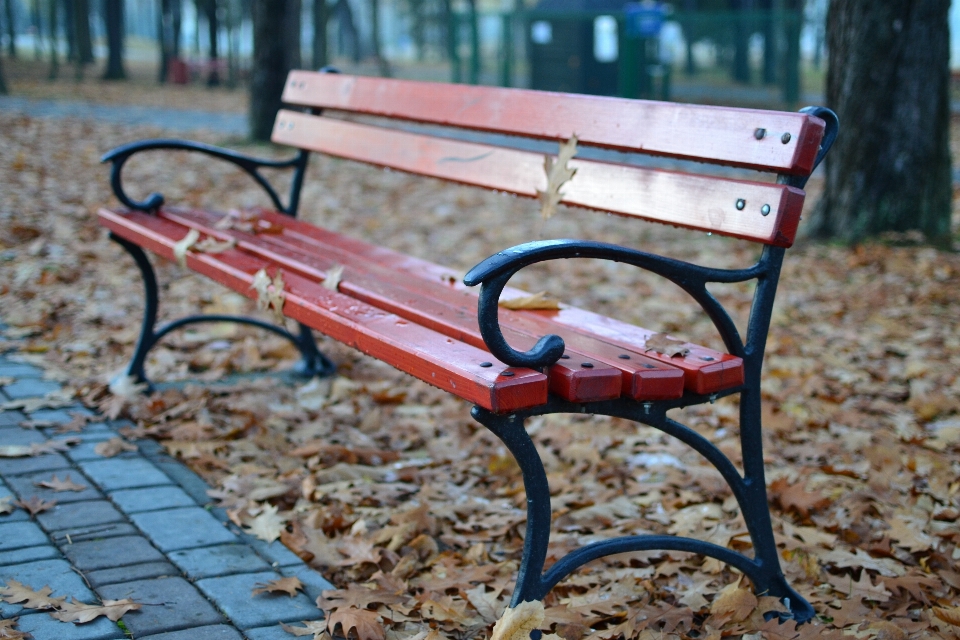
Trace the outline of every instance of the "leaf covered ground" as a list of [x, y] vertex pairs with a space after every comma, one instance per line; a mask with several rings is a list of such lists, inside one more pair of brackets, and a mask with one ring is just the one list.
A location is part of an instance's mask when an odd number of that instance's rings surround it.
[[[115, 145], [165, 132], [70, 120], [42, 120], [0, 112], [0, 309], [10, 327], [3, 346], [42, 366], [88, 404], [133, 420], [128, 437], [153, 437], [203, 476], [236, 522], [266, 539], [279, 539], [338, 586], [318, 603], [328, 614], [328, 626], [299, 634], [335, 632], [368, 640], [411, 638], [486, 638], [509, 599], [524, 539], [524, 496], [518, 468], [497, 439], [471, 420], [468, 405], [343, 346], [321, 339], [320, 346], [340, 367], [337, 378], [292, 385], [258, 373], [290, 369], [297, 354], [281, 340], [231, 325], [201, 325], [172, 335], [151, 354], [147, 372], [157, 381], [198, 380], [147, 396], [110, 394], [106, 384], [130, 356], [139, 328], [143, 289], [133, 264], [95, 223], [96, 207], [113, 202], [99, 155]], [[640, 552], [593, 562], [547, 596], [543, 630], [569, 640], [756, 637], [960, 638], [960, 612], [960, 256], [918, 246], [866, 245], [854, 249], [802, 242], [788, 252], [768, 347], [764, 376], [766, 461], [776, 535], [788, 580], [815, 605], [819, 619], [798, 629], [763, 620], [778, 604], [752, 594], [745, 579], [718, 562], [683, 553]], [[680, 258], [720, 266], [747, 265], [758, 251], [744, 243], [563, 208], [544, 222], [537, 203], [318, 157], [312, 163], [303, 196], [303, 217], [464, 271], [497, 250], [534, 238], [583, 237], [655, 249]], [[554, 516], [551, 560], [585, 543], [642, 531], [689, 535], [750, 553], [736, 503], [716, 472], [694, 453], [660, 433], [622, 420], [560, 415], [529, 422], [551, 480]], [[721, 345], [707, 319], [679, 289], [628, 267], [584, 261], [540, 267], [517, 277], [519, 286], [715, 348]], [[140, 196], [161, 189], [170, 201], [223, 210], [268, 203], [243, 175], [199, 157], [174, 154], [132, 160], [126, 178]], [[157, 260], [164, 319], [196, 312], [256, 312], [253, 303], [171, 263]], [[677, 415], [738, 460], [735, 400], [679, 411]], [[715, 289], [744, 324], [752, 290], [740, 285]], [[248, 152], [279, 153], [263, 146]]]

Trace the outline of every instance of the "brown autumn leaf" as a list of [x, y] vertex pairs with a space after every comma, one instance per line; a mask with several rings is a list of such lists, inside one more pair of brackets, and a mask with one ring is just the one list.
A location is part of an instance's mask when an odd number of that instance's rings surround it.
[[326, 618], [325, 619], [313, 621], [304, 621], [300, 623], [305, 626], [299, 627], [295, 627], [282, 622], [280, 624], [281, 628], [288, 633], [294, 636], [301, 637], [312, 635], [313, 640], [318, 640], [328, 636], [327, 631], [328, 622]]
[[271, 310], [278, 324], [283, 324], [284, 318], [282, 311], [286, 296], [284, 289], [285, 284], [282, 277], [282, 271], [278, 269], [273, 279], [270, 278], [265, 269], [260, 269], [254, 276], [250, 289], [257, 291], [257, 307], [261, 310]]
[[47, 511], [56, 506], [57, 502], [56, 500], [50, 501], [44, 501], [37, 496], [33, 496], [27, 500], [21, 500], [13, 503], [29, 512], [32, 517], [39, 513]]
[[70, 412], [71, 421], [57, 425], [54, 433], [61, 435], [66, 433], [81, 432], [86, 425], [97, 420], [97, 416], [78, 412]]
[[549, 298], [546, 291], [543, 291], [529, 295], [516, 297], [505, 300], [500, 300], [498, 304], [503, 308], [515, 310], [557, 310], [560, 308], [558, 300]]
[[333, 291], [337, 291], [343, 276], [344, 269], [344, 265], [336, 264], [326, 270], [326, 276], [322, 283], [323, 287]]
[[725, 619], [731, 622], [740, 622], [746, 619], [757, 608], [759, 601], [750, 589], [739, 587], [739, 581], [726, 586], [721, 590], [710, 606], [711, 614], [719, 618]]
[[235, 247], [237, 243], [236, 239], [231, 237], [221, 242], [211, 235], [205, 238], [191, 247], [191, 248], [197, 252], [209, 254], [219, 254]]
[[344, 589], [322, 591], [316, 603], [317, 607], [325, 611], [351, 607], [361, 609], [365, 609], [374, 604], [383, 604], [388, 605], [402, 602], [408, 598], [404, 596], [388, 590], [368, 588], [352, 583]]
[[345, 638], [349, 638], [352, 631], [358, 640], [385, 640], [385, 630], [380, 620], [380, 616], [374, 611], [350, 607], [346, 607], [333, 612], [329, 614], [328, 629], [334, 633], [339, 626], [342, 634]]
[[245, 523], [248, 531], [260, 539], [269, 542], [279, 539], [288, 519], [278, 514], [278, 507], [268, 503], [263, 505], [262, 512], [258, 515]]
[[198, 230], [191, 228], [183, 238], [174, 244], [173, 249], [173, 253], [176, 261], [182, 269], [187, 267], [186, 260], [187, 251], [200, 239], [200, 234]]
[[64, 597], [51, 598], [52, 590], [49, 586], [45, 586], [38, 590], [34, 589], [15, 580], [7, 580], [6, 584], [0, 588], [0, 599], [10, 604], [20, 604], [25, 608], [42, 610], [59, 608], [66, 602]]
[[657, 333], [648, 337], [645, 342], [645, 351], [651, 351], [671, 357], [686, 357], [690, 352], [689, 348], [685, 347], [686, 342], [672, 338], [664, 333]]
[[807, 479], [802, 479], [795, 484], [791, 485], [787, 478], [780, 478], [769, 485], [769, 493], [771, 500], [777, 502], [784, 511], [795, 511], [800, 517], [805, 519], [809, 518], [811, 512], [824, 508], [830, 504], [830, 499], [816, 492], [808, 492], [805, 487]]
[[16, 506], [12, 502], [13, 496], [5, 496], [0, 498], [0, 515], [5, 515], [15, 512]]
[[115, 437], [99, 443], [94, 448], [94, 452], [99, 455], [105, 457], [113, 457], [123, 452], [134, 452], [138, 450], [136, 445], [126, 441], [119, 437]]
[[73, 622], [77, 624], [87, 623], [99, 617], [104, 616], [116, 623], [126, 612], [140, 610], [143, 606], [128, 599], [120, 600], [106, 600], [100, 605], [71, 601], [61, 605], [58, 611], [49, 613], [52, 617], [63, 622]]
[[525, 601], [520, 603], [515, 607], [507, 607], [500, 618], [494, 626], [491, 640], [526, 640], [532, 631], [539, 628], [543, 624], [545, 615], [544, 604], [540, 601]]
[[568, 141], [560, 145], [558, 156], [555, 161], [551, 156], [544, 156], [544, 167], [547, 178], [547, 189], [542, 192], [537, 189], [537, 194], [541, 204], [541, 216], [543, 220], [547, 220], [556, 214], [558, 206], [563, 196], [560, 191], [561, 187], [575, 175], [577, 170], [568, 168], [568, 163], [577, 153], [578, 138], [574, 133]]
[[933, 614], [939, 619], [952, 625], [960, 627], [960, 606], [951, 608], [937, 607], [932, 607]]
[[16, 629], [16, 625], [19, 618], [13, 618], [11, 619], [0, 620], [0, 639], [19, 640], [33, 638], [32, 634]]
[[855, 598], [878, 602], [886, 602], [890, 600], [891, 593], [887, 590], [883, 581], [879, 581], [874, 585], [867, 571], [862, 569], [860, 577], [856, 582], [851, 576], [828, 576], [828, 580], [835, 590], [851, 599]]
[[263, 583], [257, 583], [252, 592], [253, 596], [263, 593], [286, 593], [293, 598], [298, 590], [302, 591], [304, 587], [303, 583], [295, 576], [280, 578]]
[[73, 482], [69, 472], [62, 481], [55, 473], [50, 480], [46, 480], [34, 483], [35, 486], [52, 490], [56, 492], [72, 491], [79, 492], [86, 490], [88, 486]]

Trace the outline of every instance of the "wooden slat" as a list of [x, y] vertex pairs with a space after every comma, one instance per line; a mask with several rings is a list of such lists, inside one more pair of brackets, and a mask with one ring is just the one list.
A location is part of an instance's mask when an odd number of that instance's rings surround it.
[[[314, 244], [304, 247], [289, 237], [285, 243], [280, 235], [255, 236], [247, 233], [232, 231], [228, 233], [214, 228], [215, 217], [206, 212], [163, 210], [159, 216], [223, 240], [231, 236], [239, 240], [238, 247], [266, 259], [288, 271], [292, 271], [318, 282], [325, 280], [327, 270], [336, 264], [347, 266], [349, 274], [338, 289], [357, 299], [486, 351], [476, 320], [476, 298], [468, 298], [468, 307], [462, 304], [463, 294], [456, 293], [458, 305], [430, 296], [395, 277], [395, 272], [351, 255], [335, 246]], [[557, 363], [548, 369], [550, 391], [572, 402], [592, 402], [620, 397], [623, 386], [621, 370], [582, 353], [573, 352], [574, 360]], [[525, 350], [533, 346], [538, 337], [509, 330], [506, 337], [518, 348]], [[675, 385], [675, 393], [669, 397], [679, 396], [683, 386]]]
[[[482, 87], [294, 71], [289, 74], [282, 100], [291, 104], [319, 107], [542, 139], [567, 140], [575, 132], [583, 143], [620, 150], [699, 160], [794, 174], [810, 174], [825, 125], [822, 120], [806, 114], [670, 103], [514, 89]], [[754, 134], [764, 128], [766, 135], [760, 140]]]
[[[437, 387], [495, 412], [506, 412], [542, 405], [547, 401], [547, 377], [541, 373], [527, 369], [509, 367], [496, 361], [486, 352], [326, 288], [296, 273], [284, 272], [286, 300], [283, 313], [292, 318]], [[107, 210], [99, 210], [100, 223], [115, 233], [169, 259], [173, 259], [173, 245], [186, 234], [184, 227], [158, 217], [136, 212], [120, 214]], [[259, 269], [267, 267], [272, 276], [274, 269], [267, 261], [234, 249], [217, 255], [188, 253], [186, 262], [190, 268], [248, 297], [256, 297], [251, 288], [253, 276]], [[481, 367], [480, 363], [493, 361], [493, 367]]]
[[[571, 160], [567, 166], [578, 171], [561, 189], [563, 203], [786, 247], [793, 243], [803, 204], [804, 191], [784, 185], [735, 180], [583, 160]], [[277, 118], [272, 139], [276, 142], [377, 165], [534, 198], [547, 187], [543, 154], [439, 138], [282, 110]]]
[[[476, 290], [465, 287], [449, 269], [262, 209], [258, 215], [271, 225], [284, 228], [284, 233], [260, 236], [250, 242], [250, 235], [235, 233], [246, 238], [245, 247], [252, 251], [265, 251], [264, 255], [292, 269], [317, 269], [304, 272], [320, 279], [325, 278], [325, 270], [335, 263], [348, 266], [341, 288], [356, 297], [479, 347], [484, 345], [476, 325]], [[615, 338], [607, 339], [607, 334], [590, 328], [590, 322], [581, 318], [578, 322], [572, 308], [566, 307], [560, 312], [538, 312], [501, 309], [500, 316], [505, 337], [518, 348], [527, 348], [542, 335], [555, 332], [564, 339], [571, 355], [588, 354], [591, 361], [618, 369], [623, 374], [621, 395], [643, 400], [678, 398], [684, 388], [696, 393], [708, 394], [742, 384], [743, 364], [740, 358], [692, 344], [686, 345], [692, 351], [686, 358], [670, 358], [645, 350], [645, 339], [654, 332], [594, 314], [589, 316]], [[215, 221], [214, 215], [200, 211], [169, 211], [164, 213], [215, 236], [218, 232], [210, 227]], [[524, 292], [509, 288], [506, 293], [512, 297]], [[553, 317], [563, 317], [564, 323], [553, 322]], [[440, 307], [426, 295], [444, 303]]]

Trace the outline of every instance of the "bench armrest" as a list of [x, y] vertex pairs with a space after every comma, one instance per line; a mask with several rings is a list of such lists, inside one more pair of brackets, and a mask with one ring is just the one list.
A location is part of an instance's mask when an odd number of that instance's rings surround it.
[[507, 249], [485, 259], [466, 274], [463, 281], [468, 286], [482, 285], [478, 306], [479, 327], [487, 347], [493, 355], [506, 364], [534, 368], [546, 367], [556, 362], [563, 353], [565, 346], [562, 338], [556, 335], [543, 336], [529, 351], [519, 352], [509, 346], [501, 332], [499, 320], [499, 298], [509, 279], [522, 268], [537, 263], [551, 260], [571, 258], [595, 258], [631, 264], [667, 278], [682, 288], [697, 301], [715, 324], [731, 354], [743, 357], [744, 347], [734, 323], [722, 306], [705, 288], [708, 282], [731, 283], [764, 278], [774, 264], [780, 265], [774, 254], [782, 255], [783, 249], [768, 247], [758, 263], [747, 269], [733, 270], [705, 267], [665, 257], [606, 243], [565, 239], [524, 243]]
[[[296, 211], [300, 185], [308, 156], [308, 152], [302, 151], [292, 158], [285, 160], [274, 160], [249, 157], [234, 151], [202, 143], [175, 139], [149, 139], [120, 146], [106, 153], [101, 159], [101, 163], [112, 162], [111, 186], [116, 197], [126, 206], [132, 209], [150, 212], [157, 210], [164, 202], [163, 194], [153, 192], [143, 201], [134, 200], [125, 193], [122, 184], [122, 169], [127, 160], [136, 153], [154, 150], [178, 150], [198, 152], [229, 162], [239, 167], [252, 177], [267, 193], [275, 207], [282, 212], [293, 215]], [[291, 193], [291, 201], [288, 207], [283, 206], [276, 191], [258, 170], [265, 167], [270, 168], [293, 168], [297, 171]]]

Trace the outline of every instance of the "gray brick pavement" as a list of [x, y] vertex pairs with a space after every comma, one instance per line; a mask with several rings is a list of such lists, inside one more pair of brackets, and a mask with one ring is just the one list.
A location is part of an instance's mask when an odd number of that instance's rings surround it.
[[241, 629], [260, 627], [278, 623], [321, 618], [321, 613], [306, 595], [299, 593], [293, 598], [285, 594], [266, 593], [251, 597], [251, 592], [258, 584], [281, 578], [279, 574], [269, 571], [198, 580], [196, 584], [210, 599], [217, 603], [219, 607], [232, 622]]
[[89, 623], [78, 625], [57, 621], [45, 613], [37, 613], [29, 615], [23, 615], [18, 619], [17, 629], [31, 634], [35, 640], [117, 640], [126, 638], [124, 633], [117, 624], [105, 618], [100, 618]]
[[123, 621], [135, 637], [165, 632], [217, 624], [225, 621], [207, 599], [203, 597], [194, 585], [179, 577], [169, 577], [128, 582], [104, 586], [98, 590], [104, 599], [120, 599], [129, 598], [142, 603], [150, 603], [138, 611], [130, 612], [123, 617]]
[[196, 506], [195, 502], [187, 493], [177, 486], [162, 486], [141, 489], [121, 490], [115, 491], [109, 494], [109, 499], [123, 512], [127, 514], [162, 510], [179, 507]]
[[216, 625], [170, 632], [140, 638], [140, 640], [244, 640], [240, 633], [234, 627], [226, 625]]
[[6, 477], [44, 471], [48, 471], [67, 469], [71, 467], [70, 462], [63, 456], [57, 453], [53, 453], [34, 457], [10, 458], [0, 458], [0, 476]]
[[37, 514], [36, 519], [46, 531], [57, 531], [71, 529], [78, 529], [98, 525], [124, 522], [125, 518], [112, 504], [105, 500], [95, 500], [86, 502], [63, 504], [58, 504], [48, 511]]
[[270, 571], [270, 565], [254, 552], [250, 547], [240, 544], [229, 544], [176, 551], [169, 554], [170, 559], [189, 579], [197, 579], [258, 571]]
[[238, 541], [237, 536], [207, 511], [199, 507], [188, 507], [167, 510], [160, 512], [149, 512], [133, 514], [129, 517], [151, 540], [161, 550], [167, 552]]
[[162, 561], [166, 558], [143, 537], [139, 536], [123, 536], [114, 538], [94, 540], [68, 545], [64, 548], [64, 553], [76, 568], [82, 571], [88, 571], [120, 567], [151, 562]]
[[[76, 471], [67, 470], [63, 471], [49, 471], [19, 476], [10, 477], [7, 482], [10, 488], [22, 499], [27, 499], [35, 495], [45, 501], [55, 500], [61, 504], [91, 500], [102, 499], [103, 495], [95, 489], [91, 482]], [[64, 481], [69, 478], [74, 484], [87, 486], [83, 491], [55, 491], [37, 486], [38, 482], [52, 481], [55, 475], [58, 480]]]
[[0, 551], [6, 551], [48, 544], [49, 541], [46, 535], [35, 523], [26, 521], [6, 523], [4, 520], [0, 520]]
[[[45, 586], [50, 586], [53, 597], [66, 596], [71, 596], [76, 600], [87, 602], [93, 602], [95, 598], [94, 594], [85, 584], [82, 577], [71, 569], [70, 563], [62, 559], [43, 560], [3, 567], [0, 573], [5, 579], [14, 579], [31, 588], [38, 590]], [[0, 617], [7, 618], [19, 614], [24, 608], [18, 604], [10, 604], [0, 600]]]
[[98, 589], [102, 586], [119, 583], [161, 577], [175, 577], [180, 575], [178, 569], [167, 561], [161, 561], [87, 572], [83, 575], [94, 589]]
[[15, 400], [33, 397], [41, 397], [47, 394], [60, 389], [61, 385], [57, 382], [44, 380], [36, 378], [29, 378], [23, 377], [18, 379], [12, 384], [3, 387], [3, 393], [11, 399]]
[[109, 491], [172, 484], [171, 479], [149, 461], [141, 457], [133, 456], [83, 461], [78, 463], [79, 468], [104, 491]]

